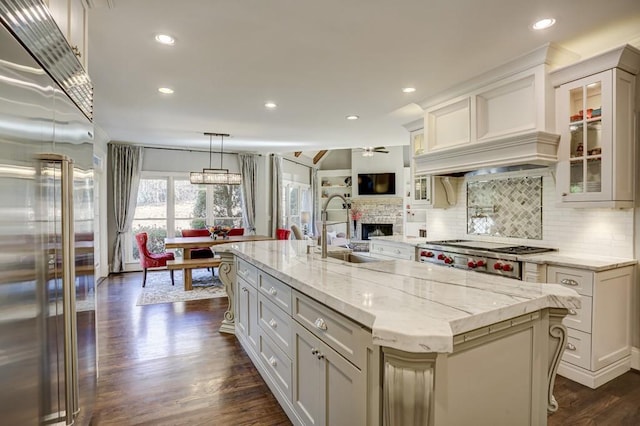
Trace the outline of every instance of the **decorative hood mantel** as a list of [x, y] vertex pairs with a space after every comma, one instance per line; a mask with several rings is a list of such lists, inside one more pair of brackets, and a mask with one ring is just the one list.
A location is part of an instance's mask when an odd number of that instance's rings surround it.
[[424, 113], [424, 142], [419, 149], [414, 148], [415, 172], [434, 175], [466, 172], [487, 168], [530, 165], [545, 166], [556, 163], [560, 136], [555, 134], [555, 93], [548, 74], [554, 67], [576, 61], [578, 56], [550, 43], [510, 62], [462, 83], [423, 103]]
[[434, 175], [442, 175], [465, 172], [487, 168], [512, 166], [517, 165], [530, 165], [547, 166], [557, 163], [557, 151], [560, 139], [559, 135], [538, 131], [482, 142], [466, 144], [425, 154], [415, 157], [416, 172]]

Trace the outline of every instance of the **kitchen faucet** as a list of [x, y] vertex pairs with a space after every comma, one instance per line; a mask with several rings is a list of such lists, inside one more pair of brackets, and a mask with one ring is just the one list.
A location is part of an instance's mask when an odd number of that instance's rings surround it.
[[[340, 194], [332, 194], [327, 200], [321, 212], [322, 227], [321, 246], [322, 253], [320, 258], [327, 258], [327, 209], [330, 202], [333, 198], [339, 198], [343, 201], [346, 208], [347, 219], [345, 220], [346, 226], [346, 237], [349, 241], [351, 237], [350, 232], [350, 218], [349, 216], [350, 204], [345, 197]], [[343, 223], [341, 222], [331, 222], [334, 223]]]

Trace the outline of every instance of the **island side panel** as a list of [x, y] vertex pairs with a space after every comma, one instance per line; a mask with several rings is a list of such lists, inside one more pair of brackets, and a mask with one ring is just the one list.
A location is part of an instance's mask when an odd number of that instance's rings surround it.
[[453, 354], [414, 354], [383, 347], [383, 389], [384, 425], [462, 425], [475, 424], [480, 418], [485, 424], [500, 425], [528, 424], [535, 425], [545, 425], [547, 420], [547, 411], [555, 407], [552, 392], [555, 375], [566, 333], [561, 322], [567, 311], [563, 309], [545, 309], [455, 336]]

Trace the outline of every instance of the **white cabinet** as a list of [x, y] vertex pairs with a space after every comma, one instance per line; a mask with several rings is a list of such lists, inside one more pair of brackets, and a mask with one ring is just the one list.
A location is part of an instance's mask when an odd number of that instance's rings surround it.
[[557, 167], [557, 189], [559, 201], [563, 207], [613, 207], [618, 208], [633, 207], [634, 196], [635, 156], [635, 147], [637, 140], [634, 116], [635, 112], [636, 83], [634, 75], [617, 68], [613, 68], [597, 73], [590, 72], [589, 64], [595, 60], [588, 60], [581, 64], [587, 77], [561, 84], [556, 92], [557, 125], [561, 138], [558, 156], [559, 160]]
[[365, 373], [352, 364], [297, 322], [293, 325], [295, 329], [295, 380], [293, 388], [293, 401], [295, 410], [302, 419], [304, 424], [313, 425], [366, 425], [366, 406], [367, 394]]
[[370, 256], [383, 259], [394, 259], [415, 260], [416, 246], [409, 244], [400, 242], [383, 240], [371, 237], [369, 253], [370, 251]]
[[88, 25], [87, 12], [82, 0], [45, 0], [51, 15], [69, 44], [72, 50], [82, 65], [85, 70], [88, 69], [87, 55], [88, 37]]
[[569, 311], [563, 322], [568, 332], [567, 344], [557, 373], [589, 387], [595, 388], [622, 374], [630, 369], [631, 339], [631, 307], [634, 266], [629, 266], [600, 272], [550, 265], [547, 269], [547, 282], [560, 284], [577, 291], [581, 296], [582, 308]]
[[249, 350], [256, 354], [258, 353], [259, 340], [258, 319], [258, 304], [256, 284], [258, 279], [256, 267], [238, 258], [236, 262], [236, 287], [235, 292], [236, 296], [234, 301], [235, 305], [236, 319], [236, 333], [242, 339], [246, 341]]
[[[319, 203], [320, 209], [324, 208], [328, 200], [333, 195], [338, 193], [350, 201], [352, 193], [352, 177], [350, 169], [341, 169], [339, 170], [332, 170], [318, 171], [318, 185]], [[346, 204], [339, 198], [333, 198], [327, 207], [327, 221], [346, 221]]]
[[293, 423], [297, 425], [379, 425], [379, 389], [380, 371], [370, 366], [378, 365], [380, 355], [373, 350], [371, 332], [340, 314], [296, 291], [286, 284], [236, 256], [236, 334], [239, 341]]

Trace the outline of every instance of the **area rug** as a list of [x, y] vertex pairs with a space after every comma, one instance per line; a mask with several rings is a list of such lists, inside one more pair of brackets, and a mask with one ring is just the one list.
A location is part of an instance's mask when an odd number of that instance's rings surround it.
[[183, 276], [182, 270], [176, 270], [174, 274], [175, 286], [171, 285], [170, 275], [168, 271], [153, 271], [148, 273], [146, 285], [142, 290], [136, 304], [138, 306], [154, 304], [169, 303], [212, 298], [227, 297], [223, 284], [217, 275], [212, 282], [212, 277], [211, 272], [204, 269], [194, 269], [192, 272], [193, 290], [189, 291], [184, 291]]

